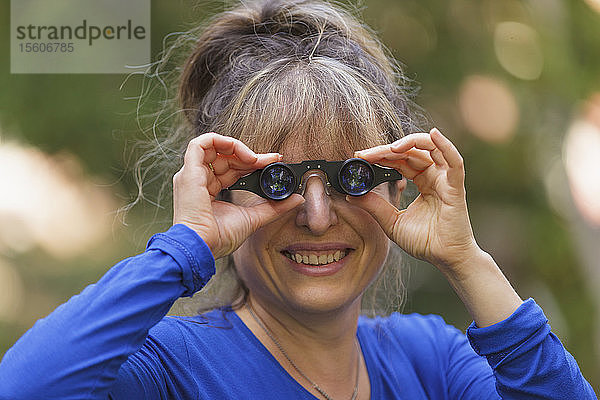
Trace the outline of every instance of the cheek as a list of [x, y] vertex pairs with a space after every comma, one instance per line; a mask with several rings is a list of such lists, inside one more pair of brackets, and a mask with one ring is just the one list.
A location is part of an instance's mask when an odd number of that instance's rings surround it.
[[[389, 239], [377, 221], [365, 210], [357, 206], [353, 206], [346, 203], [338, 211], [343, 214], [343, 218], [361, 239], [363, 243], [363, 252], [360, 262], [368, 265], [368, 269], [371, 273], [375, 273], [383, 264], [387, 256], [389, 248]], [[383, 193], [378, 193], [387, 198]]]
[[273, 230], [267, 226], [259, 229], [247, 238], [237, 250], [233, 252], [233, 258], [235, 267], [239, 277], [249, 288], [255, 288], [258, 286], [263, 286], [263, 282], [270, 279], [268, 269], [271, 264], [268, 260], [263, 258], [267, 255], [270, 244], [268, 239], [274, 235]]
[[376, 233], [372, 232], [372, 236], [371, 246], [364, 255], [365, 258], [361, 261], [367, 265], [365, 272], [365, 283], [363, 291], [365, 290], [375, 282], [382, 273], [386, 262], [390, 246], [390, 242], [383, 230], [379, 229]]
[[254, 250], [255, 246], [252, 242], [252, 237], [249, 237], [233, 254], [233, 258], [236, 271], [239, 278], [252, 293], [262, 293], [267, 292], [266, 283], [269, 279], [262, 267], [260, 262]]
[[[389, 239], [383, 230], [377, 225], [376, 226], [377, 231], [373, 233], [374, 242], [375, 248], [374, 252], [375, 254], [374, 259], [374, 263], [376, 263], [378, 270], [382, 267], [387, 257], [389, 251], [390, 243]], [[374, 224], [378, 224], [375, 220]]]

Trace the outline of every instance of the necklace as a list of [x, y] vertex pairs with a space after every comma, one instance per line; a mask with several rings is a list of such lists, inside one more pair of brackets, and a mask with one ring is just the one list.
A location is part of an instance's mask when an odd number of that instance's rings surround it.
[[[255, 314], [252, 309], [249, 303], [247, 303], [247, 308], [249, 312], [252, 317], [257, 323], [265, 332], [297, 372], [307, 381], [311, 384], [313, 388], [319, 392], [325, 399], [330, 400], [334, 400], [328, 394], [300, 370], [298, 366], [293, 362], [274, 335], [263, 323]], [[358, 350], [358, 346], [355, 341], [357, 352], [357, 365], [355, 381], [356, 381], [354, 389], [351, 400], [355, 400], [357, 396], [358, 392], [359, 378], [360, 360]]]

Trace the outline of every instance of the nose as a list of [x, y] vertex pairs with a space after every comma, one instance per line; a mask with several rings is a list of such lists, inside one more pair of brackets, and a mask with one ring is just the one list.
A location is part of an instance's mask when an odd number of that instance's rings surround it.
[[312, 176], [308, 178], [304, 192], [305, 201], [296, 217], [296, 223], [300, 226], [306, 226], [314, 235], [322, 235], [328, 230], [330, 226], [337, 224], [337, 216], [333, 207], [332, 198], [326, 193], [325, 184], [319, 176]]

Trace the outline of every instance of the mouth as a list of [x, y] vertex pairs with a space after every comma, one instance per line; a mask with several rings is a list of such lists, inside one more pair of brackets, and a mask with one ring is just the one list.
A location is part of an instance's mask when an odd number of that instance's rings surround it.
[[343, 248], [343, 249], [320, 251], [296, 251], [293, 253], [285, 250], [280, 253], [286, 257], [291, 268], [298, 273], [308, 276], [315, 277], [320, 277], [332, 275], [338, 272], [345, 266], [353, 251], [351, 248]]
[[353, 249], [349, 248], [335, 250], [312, 252], [290, 252], [285, 250], [281, 252], [284, 256], [298, 264], [316, 267], [330, 264], [344, 259]]

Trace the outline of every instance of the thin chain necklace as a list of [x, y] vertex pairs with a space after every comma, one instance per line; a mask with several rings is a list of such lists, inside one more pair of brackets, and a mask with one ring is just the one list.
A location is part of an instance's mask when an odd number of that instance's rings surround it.
[[[307, 381], [311, 384], [313, 388], [319, 392], [325, 399], [330, 400], [334, 400], [328, 394], [300, 370], [298, 366], [293, 362], [274, 335], [263, 323], [255, 314], [252, 309], [249, 303], [247, 303], [247, 308], [249, 312], [252, 317], [257, 323], [265, 332], [297, 372]], [[358, 346], [355, 341], [357, 352], [357, 365], [354, 390], [352, 395], [351, 400], [355, 400], [358, 394], [359, 378], [360, 360], [359, 355]]]

